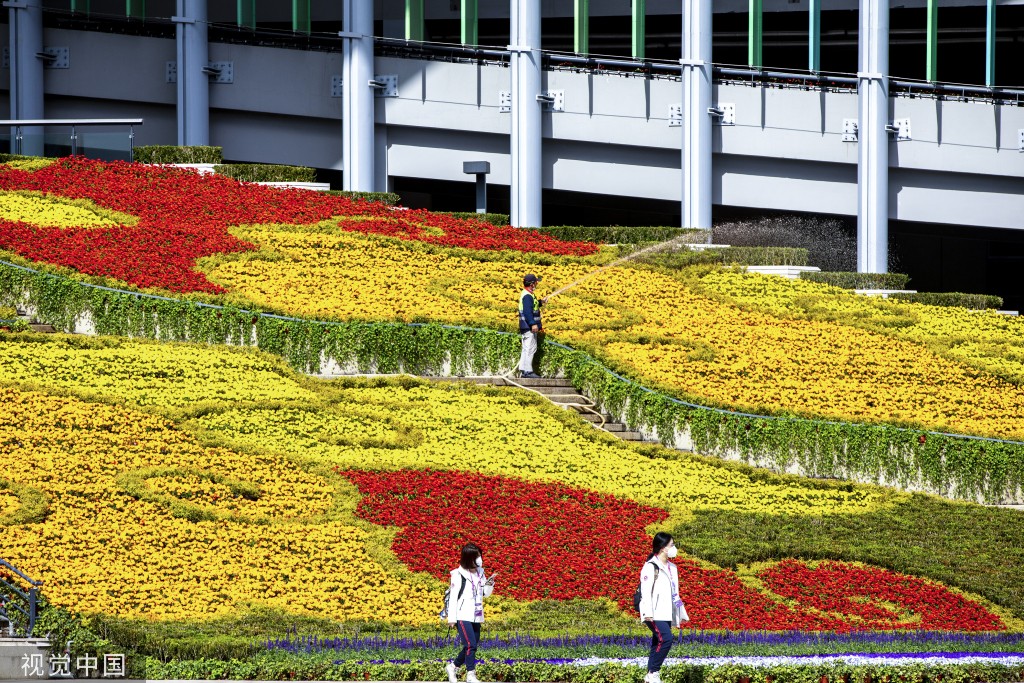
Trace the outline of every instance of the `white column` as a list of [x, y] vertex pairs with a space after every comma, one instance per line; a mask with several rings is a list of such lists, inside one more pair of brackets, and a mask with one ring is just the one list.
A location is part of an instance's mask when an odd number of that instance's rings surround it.
[[708, 110], [712, 105], [712, 0], [683, 0], [682, 60], [682, 85], [683, 89], [682, 122], [682, 227], [710, 230], [712, 198], [712, 120]]
[[373, 34], [373, 0], [343, 0], [343, 33], [344, 39], [342, 76], [343, 80], [342, 124], [343, 150], [343, 186], [344, 190], [370, 192], [375, 190], [374, 91], [369, 84], [374, 77]]
[[888, 0], [860, 0], [859, 21], [859, 118], [858, 131], [859, 143], [858, 174], [858, 272], [885, 273], [888, 268], [888, 133], [885, 129], [889, 122], [888, 75], [888, 46], [889, 12]]
[[209, 62], [207, 15], [207, 0], [177, 0], [176, 32], [177, 64], [177, 145], [209, 145], [209, 100], [210, 76], [203, 71]]
[[[21, 0], [9, 9], [10, 43], [10, 106], [12, 119], [44, 119], [44, 88], [43, 61], [36, 55], [43, 51], [43, 29], [41, 0]], [[23, 139], [21, 153], [26, 155], [43, 156], [43, 128], [22, 128]]]
[[511, 17], [510, 48], [511, 54], [511, 192], [511, 225], [518, 227], [540, 227], [542, 223], [542, 106], [536, 97], [542, 93], [540, 0], [511, 0]]

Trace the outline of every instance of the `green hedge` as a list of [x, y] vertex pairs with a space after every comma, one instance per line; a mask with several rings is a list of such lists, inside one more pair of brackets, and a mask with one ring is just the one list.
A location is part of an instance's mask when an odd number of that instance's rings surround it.
[[800, 278], [816, 282], [827, 284], [845, 289], [881, 289], [896, 290], [905, 288], [909, 280], [909, 275], [898, 273], [869, 273], [847, 272], [805, 272], [800, 274]]
[[611, 226], [548, 226], [535, 229], [539, 232], [567, 241], [584, 241], [605, 244], [635, 244], [647, 242], [660, 242], [676, 238], [686, 234], [699, 232], [698, 230], [674, 227], [651, 226], [645, 227]]
[[369, 192], [341, 191], [333, 190], [328, 193], [353, 199], [361, 200], [371, 202], [378, 202], [390, 205], [397, 205], [400, 201], [400, 195], [390, 192]]
[[995, 295], [960, 293], [900, 293], [890, 295], [889, 298], [935, 306], [960, 307], [979, 310], [990, 309], [1000, 309], [1003, 305], [1003, 299]]
[[214, 167], [215, 173], [233, 178], [241, 181], [252, 182], [314, 182], [316, 178], [316, 172], [315, 168], [294, 166], [269, 164], [219, 164]]
[[5, 153], [0, 153], [0, 163], [7, 163], [13, 161], [18, 161], [39, 160], [47, 157], [39, 157], [22, 155]]
[[[633, 427], [651, 430], [666, 444], [679, 443], [680, 434], [688, 434], [694, 451], [788, 472], [793, 467], [806, 476], [888, 483], [903, 488], [920, 488], [949, 497], [994, 502], [1015, 498], [1024, 485], [1024, 444], [951, 435], [891, 426], [750, 415], [685, 403], [617, 375], [585, 353], [545, 341], [537, 359], [543, 375], [564, 374], [578, 388]], [[307, 373], [319, 371], [323, 357], [356, 366], [360, 372], [438, 374], [444, 367], [452, 374], [504, 373], [514, 367], [521, 345], [516, 334], [465, 327], [374, 322], [329, 323], [265, 315], [228, 306], [222, 307], [100, 288], [74, 280], [0, 262], [0, 305], [27, 297], [40, 320], [70, 331], [79, 315], [89, 314], [98, 333], [170, 340], [248, 345], [254, 337], [259, 348], [285, 358], [294, 368]]]
[[686, 250], [655, 252], [638, 257], [637, 261], [675, 270], [699, 264], [736, 264], [748, 266], [765, 265], [779, 265], [806, 266], [808, 259], [808, 251], [803, 248], [781, 247], [726, 247], [695, 250]]
[[220, 164], [222, 160], [222, 148], [211, 146], [187, 146], [152, 145], [135, 147], [133, 151], [133, 157], [136, 162], [155, 164], [196, 164], [201, 163]]
[[496, 226], [506, 226], [510, 224], [510, 214], [494, 213], [458, 212], [435, 212], [438, 213], [445, 213], [457, 218], [478, 220], [489, 223]]

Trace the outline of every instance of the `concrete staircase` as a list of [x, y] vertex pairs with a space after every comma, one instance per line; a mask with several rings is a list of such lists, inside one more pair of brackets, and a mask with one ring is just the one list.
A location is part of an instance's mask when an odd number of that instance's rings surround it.
[[430, 378], [431, 380], [466, 381], [479, 384], [516, 387], [537, 393], [562, 408], [576, 412], [582, 419], [607, 432], [623, 440], [637, 442], [647, 441], [642, 433], [630, 430], [625, 424], [615, 421], [609, 414], [599, 411], [592, 400], [578, 392], [567, 378], [554, 378], [529, 379], [523, 378], [485, 377], [468, 378], [453, 377], [449, 378]]

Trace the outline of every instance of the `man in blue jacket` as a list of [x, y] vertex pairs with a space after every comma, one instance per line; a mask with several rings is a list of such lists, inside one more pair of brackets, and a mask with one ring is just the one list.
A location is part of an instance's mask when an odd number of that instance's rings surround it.
[[535, 297], [533, 293], [540, 278], [533, 274], [526, 274], [523, 279], [523, 290], [520, 295], [518, 308], [519, 316], [519, 331], [521, 336], [522, 348], [519, 365], [520, 377], [525, 378], [540, 378], [533, 370], [533, 359], [537, 349], [538, 333], [543, 332], [540, 310], [543, 301]]

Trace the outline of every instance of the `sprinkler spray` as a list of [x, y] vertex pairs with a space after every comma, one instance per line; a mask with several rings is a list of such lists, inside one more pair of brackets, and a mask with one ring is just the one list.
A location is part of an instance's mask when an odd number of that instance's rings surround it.
[[685, 234], [666, 241], [651, 245], [633, 253], [618, 259], [591, 272], [584, 275], [572, 282], [560, 288], [543, 298], [544, 302], [576, 286], [586, 280], [620, 264], [646, 254], [664, 250], [683, 244], [691, 243], [687, 239], [693, 236], [689, 234]]

